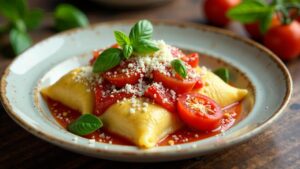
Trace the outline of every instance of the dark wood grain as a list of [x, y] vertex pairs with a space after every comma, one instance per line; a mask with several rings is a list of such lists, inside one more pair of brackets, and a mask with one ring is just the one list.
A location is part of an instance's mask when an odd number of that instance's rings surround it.
[[[269, 128], [261, 134], [243, 143], [216, 153], [192, 159], [174, 162], [156, 163], [149, 164], [145, 163], [130, 163], [116, 162], [92, 158], [67, 151], [39, 139], [31, 135], [20, 127], [5, 113], [4, 109], [0, 105], [0, 169], [13, 168], [54, 168], [58, 169], [75, 168], [93, 169], [104, 168], [108, 169], [123, 168], [146, 169], [151, 169], [155, 168], [160, 169], [166, 168], [179, 169], [191, 169], [204, 168], [208, 169], [217, 168], [225, 168], [242, 169], [247, 168], [254, 169], [258, 168], [281, 169], [300, 169], [300, 63], [299, 59], [287, 64], [287, 65], [293, 77], [294, 83], [294, 92], [291, 102], [285, 110], [284, 115]], [[160, 18], [198, 22], [202, 20], [202, 15], [200, 11], [200, 1], [196, 0], [180, 0], [161, 6], [136, 10], [122, 9], [113, 9], [87, 1], [78, 0], [72, 2], [87, 13], [92, 23], [128, 18]], [[37, 42], [55, 33], [52, 28], [53, 22], [51, 18], [51, 12], [58, 1], [48, 1], [30, 0], [31, 6], [39, 7], [47, 10], [47, 15], [42, 27], [31, 34], [35, 42]], [[6, 57], [0, 52], [0, 73], [2, 73], [5, 67], [11, 62], [12, 58]]]

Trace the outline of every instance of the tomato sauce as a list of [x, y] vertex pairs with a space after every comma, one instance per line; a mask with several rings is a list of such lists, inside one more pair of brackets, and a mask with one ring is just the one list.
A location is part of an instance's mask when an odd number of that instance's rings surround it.
[[[187, 127], [183, 127], [174, 133], [169, 135], [158, 143], [158, 146], [174, 145], [179, 144], [197, 141], [216, 135], [228, 129], [234, 125], [238, 121], [242, 118], [241, 115], [242, 107], [240, 103], [236, 103], [223, 110], [224, 115], [221, 126], [213, 131], [207, 132], [199, 131], [191, 129]], [[71, 109], [56, 101], [52, 100], [46, 97], [45, 99], [52, 114], [55, 119], [61, 126], [65, 128], [73, 121], [78, 118], [81, 114], [77, 111]], [[135, 145], [128, 140], [116, 134], [112, 133], [108, 131], [104, 127], [84, 137], [89, 139], [93, 139], [99, 142], [111, 144], [126, 145]]]

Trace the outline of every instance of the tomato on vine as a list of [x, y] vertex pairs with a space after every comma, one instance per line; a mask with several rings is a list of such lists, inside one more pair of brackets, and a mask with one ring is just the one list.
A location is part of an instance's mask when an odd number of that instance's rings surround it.
[[230, 19], [226, 16], [226, 12], [233, 7], [237, 5], [242, 1], [240, 0], [206, 0], [204, 3], [204, 13], [209, 22], [210, 22], [215, 25], [220, 26], [226, 26], [230, 21]]

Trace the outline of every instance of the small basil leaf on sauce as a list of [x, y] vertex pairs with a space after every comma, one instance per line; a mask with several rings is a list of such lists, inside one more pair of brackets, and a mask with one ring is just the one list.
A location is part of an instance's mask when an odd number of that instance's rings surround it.
[[95, 62], [93, 66], [93, 72], [96, 73], [101, 73], [106, 71], [120, 64], [122, 57], [122, 50], [117, 48], [109, 48], [105, 50], [100, 54], [100, 55]]
[[55, 10], [54, 16], [56, 29], [60, 31], [72, 28], [79, 27], [83, 27], [88, 25], [89, 23], [88, 19], [84, 13], [82, 12], [77, 8], [69, 4], [60, 4]]
[[176, 59], [172, 61], [171, 64], [173, 68], [181, 77], [186, 78], [187, 76], [187, 69], [183, 62], [181, 60], [177, 59]]
[[155, 52], [159, 50], [159, 49], [155, 43], [154, 43], [150, 40], [142, 39], [144, 40], [141, 40], [134, 44], [133, 48], [134, 50], [134, 52], [141, 54], [143, 54]]
[[86, 135], [92, 133], [103, 126], [103, 124], [99, 118], [91, 114], [86, 114], [82, 115], [77, 119], [68, 125], [67, 129], [71, 132], [77, 135], [81, 136]]
[[221, 68], [214, 70], [214, 73], [221, 78], [224, 82], [228, 83], [230, 78], [230, 73], [228, 69], [226, 68]]
[[124, 33], [120, 31], [114, 31], [114, 35], [117, 42], [120, 46], [128, 45], [130, 44], [130, 40], [128, 36]]
[[132, 55], [133, 51], [133, 47], [130, 45], [124, 45], [123, 50], [123, 54], [126, 59], [127, 59]]
[[133, 26], [130, 32], [129, 36], [131, 43], [136, 44], [134, 43], [138, 43], [141, 40], [150, 40], [152, 36], [153, 31], [153, 27], [150, 21], [146, 20], [140, 20]]

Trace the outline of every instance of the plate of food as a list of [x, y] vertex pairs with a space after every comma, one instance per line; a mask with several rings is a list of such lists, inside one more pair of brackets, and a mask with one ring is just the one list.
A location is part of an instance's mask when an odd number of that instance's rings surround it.
[[35, 45], [16, 58], [6, 70], [1, 81], [1, 101], [8, 114], [21, 126], [34, 135], [58, 146], [76, 152], [99, 158], [123, 161], [146, 162], [179, 160], [204, 155], [242, 142], [254, 136], [262, 131], [281, 115], [291, 96], [292, 88], [291, 76], [283, 63], [271, 52], [262, 46], [225, 30], [196, 24], [165, 21], [154, 21], [142, 20], [138, 21], [124, 20], [97, 24], [86, 28], [70, 30], [51, 37]]

